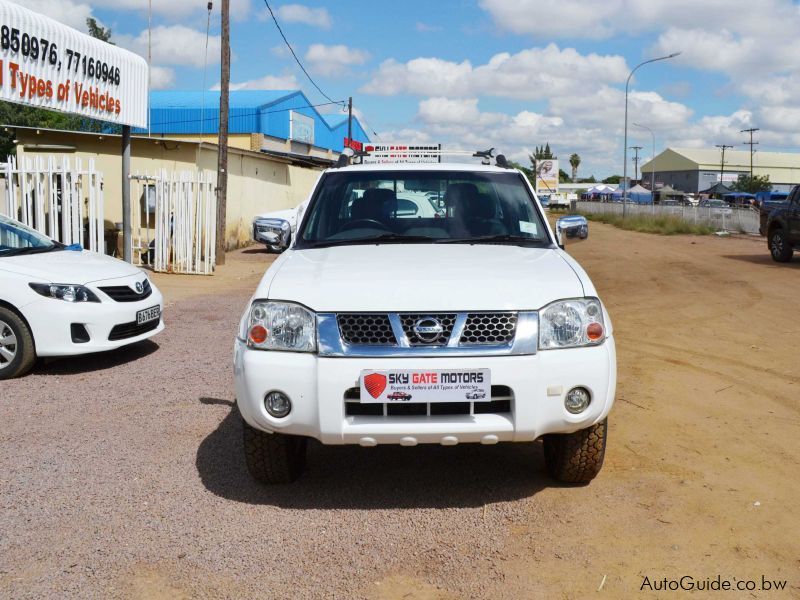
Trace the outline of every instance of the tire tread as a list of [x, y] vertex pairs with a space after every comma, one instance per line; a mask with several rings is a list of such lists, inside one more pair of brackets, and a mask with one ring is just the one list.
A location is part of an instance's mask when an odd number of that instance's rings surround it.
[[557, 480], [565, 483], [576, 484], [586, 484], [596, 477], [603, 464], [606, 446], [608, 422], [604, 420], [588, 428], [580, 430], [570, 434], [553, 434], [545, 436], [544, 441], [545, 460], [550, 475]]

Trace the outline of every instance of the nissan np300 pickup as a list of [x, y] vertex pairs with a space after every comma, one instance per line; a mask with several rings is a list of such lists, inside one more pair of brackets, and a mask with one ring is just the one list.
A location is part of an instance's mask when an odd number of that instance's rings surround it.
[[[616, 359], [610, 318], [586, 272], [563, 250], [563, 244], [584, 238], [589, 226], [582, 217], [564, 217], [552, 230], [529, 182], [519, 171], [495, 166], [443, 164], [377, 164], [336, 167], [321, 174], [290, 246], [266, 272], [241, 319], [234, 355], [237, 405], [244, 421], [244, 453], [249, 472], [262, 483], [283, 483], [295, 480], [303, 471], [308, 437], [325, 444], [398, 445], [525, 442], [543, 439], [546, 468], [559, 482], [588, 483], [601, 469], [606, 445], [607, 419], [616, 392]], [[419, 197], [436, 197], [439, 210], [419, 212]]]

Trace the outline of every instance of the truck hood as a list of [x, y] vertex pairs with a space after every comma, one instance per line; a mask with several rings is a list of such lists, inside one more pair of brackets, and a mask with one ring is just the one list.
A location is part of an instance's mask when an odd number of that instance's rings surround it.
[[266, 274], [256, 296], [301, 303], [318, 312], [373, 311], [414, 311], [526, 310], [538, 309], [556, 299], [584, 296], [584, 288], [576, 271], [562, 256], [561, 251], [505, 245], [370, 245], [287, 251]]
[[114, 258], [88, 251], [56, 251], [45, 253], [15, 256], [0, 258], [0, 271], [6, 271], [49, 283], [84, 284], [105, 280], [126, 277], [140, 273], [140, 269], [129, 264]]

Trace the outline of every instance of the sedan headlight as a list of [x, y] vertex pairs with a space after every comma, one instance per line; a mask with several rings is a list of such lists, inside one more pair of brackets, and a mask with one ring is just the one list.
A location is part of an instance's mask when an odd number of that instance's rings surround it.
[[30, 288], [39, 294], [46, 297], [63, 300], [69, 302], [100, 302], [99, 298], [89, 289], [83, 285], [29, 283]]
[[257, 300], [251, 305], [245, 338], [248, 346], [255, 349], [306, 352], [316, 352], [316, 319], [314, 313], [299, 305], [291, 303]]
[[542, 309], [539, 314], [539, 350], [592, 346], [600, 344], [605, 340], [605, 330], [602, 307], [600, 301], [595, 298], [584, 298], [557, 301]]

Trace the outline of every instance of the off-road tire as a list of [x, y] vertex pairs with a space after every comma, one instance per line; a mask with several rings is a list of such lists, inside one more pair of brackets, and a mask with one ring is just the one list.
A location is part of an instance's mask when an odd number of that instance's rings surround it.
[[6, 323], [16, 338], [15, 357], [0, 370], [0, 380], [15, 378], [26, 374], [34, 365], [36, 360], [35, 345], [31, 332], [24, 320], [15, 312], [7, 308], [0, 306], [0, 322]]
[[570, 484], [587, 484], [600, 472], [603, 463], [606, 445], [608, 424], [606, 418], [603, 421], [585, 429], [580, 430], [570, 434], [551, 434], [544, 436], [544, 450], [546, 466], [551, 476], [558, 481]]
[[770, 253], [774, 261], [783, 263], [791, 261], [793, 254], [793, 249], [788, 240], [785, 231], [779, 227], [772, 230], [769, 235], [769, 245]]
[[269, 484], [282, 484], [294, 482], [305, 470], [307, 438], [299, 436], [294, 436], [278, 433], [267, 433], [254, 428], [243, 421], [243, 440], [246, 464], [249, 472], [258, 482]]

